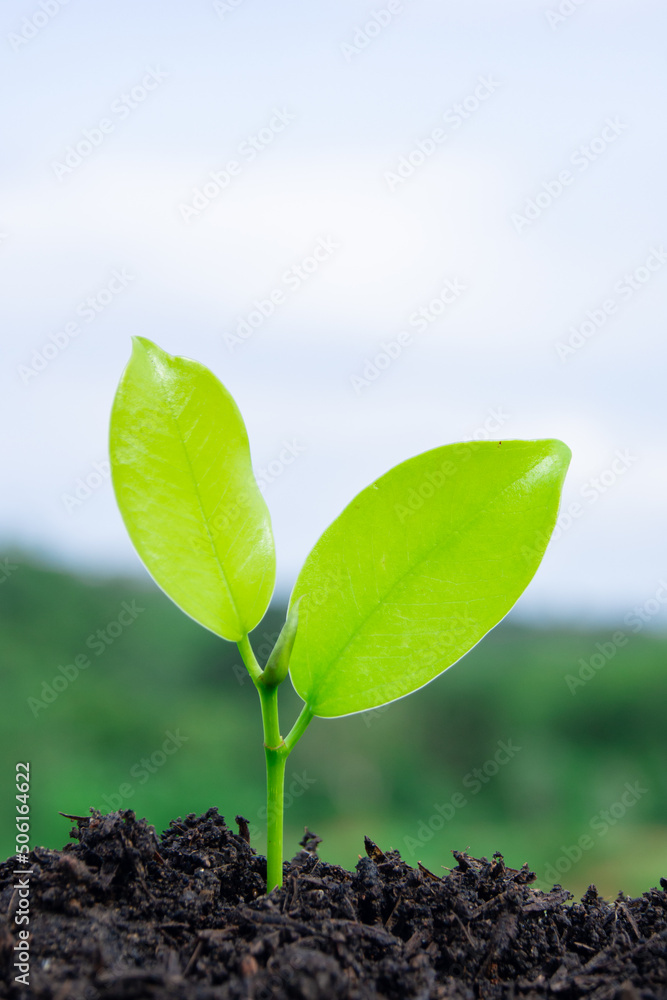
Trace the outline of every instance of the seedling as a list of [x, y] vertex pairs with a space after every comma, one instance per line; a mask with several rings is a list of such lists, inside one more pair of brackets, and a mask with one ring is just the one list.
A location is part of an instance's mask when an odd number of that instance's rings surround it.
[[[306, 560], [291, 595], [286, 623], [264, 669], [258, 664], [248, 636], [266, 613], [275, 584], [275, 551], [269, 513], [254, 476], [245, 424], [231, 395], [208, 369], [193, 360], [169, 355], [147, 339], [138, 337], [117, 392], [111, 417], [110, 448], [114, 489], [129, 535], [153, 579], [184, 612], [221, 637], [236, 643], [260, 698], [263, 721], [268, 803], [267, 891], [282, 884], [284, 775], [287, 758], [314, 717], [336, 717], [376, 708], [423, 687], [459, 659], [505, 616], [535, 574], [556, 521], [561, 488], [571, 455], [559, 440], [471, 442], [441, 446], [400, 463], [357, 495], [320, 538]], [[279, 725], [278, 689], [288, 675], [304, 707], [284, 739]]]

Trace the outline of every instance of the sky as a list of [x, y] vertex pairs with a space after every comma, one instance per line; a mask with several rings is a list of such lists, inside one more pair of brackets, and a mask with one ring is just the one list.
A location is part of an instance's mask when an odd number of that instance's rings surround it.
[[0, 497], [0, 554], [19, 549], [94, 573], [143, 573], [117, 510], [108, 473], [108, 418], [134, 334], [208, 365], [234, 395], [247, 422], [255, 468], [273, 517], [281, 591], [287, 592], [312, 544], [355, 494], [399, 461], [439, 445], [472, 439], [561, 438], [573, 451], [558, 527], [537, 576], [517, 606], [517, 616], [545, 621], [612, 622], [640, 613], [643, 628], [665, 627], [667, 604], [665, 386], [667, 279], [667, 220], [664, 52], [667, 10], [658, 0], [470, 0], [466, 4], [420, 0], [339, 0], [334, 4], [260, 0], [112, 0], [4, 0], [0, 13], [3, 136], [0, 207], [2, 490]]

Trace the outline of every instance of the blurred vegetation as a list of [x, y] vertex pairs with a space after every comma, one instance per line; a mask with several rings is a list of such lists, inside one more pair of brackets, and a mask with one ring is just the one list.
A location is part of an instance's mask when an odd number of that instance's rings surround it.
[[[615, 629], [593, 632], [518, 627], [509, 617], [454, 668], [412, 696], [382, 709], [339, 720], [315, 720], [288, 763], [286, 851], [293, 854], [306, 824], [323, 838], [321, 856], [353, 869], [367, 834], [384, 849], [397, 848], [411, 865], [420, 861], [436, 873], [451, 863], [452, 848], [488, 856], [499, 850], [514, 868], [527, 861], [544, 882], [555, 872], [563, 885], [578, 894], [593, 880], [604, 894], [639, 893], [667, 876], [666, 637], [621, 626], [629, 640], [572, 692], [566, 681], [609, 640]], [[236, 814], [246, 815], [254, 829], [257, 849], [263, 850], [264, 763], [258, 699], [235, 648], [187, 619], [150, 581], [79, 578], [33, 564], [18, 555], [10, 561], [17, 567], [0, 585], [0, 646], [3, 662], [0, 797], [0, 847], [3, 859], [14, 851], [14, 763], [28, 760], [31, 770], [31, 844], [62, 848], [73, 824], [58, 813], [85, 815], [90, 808], [132, 808], [162, 831], [172, 819], [216, 805], [233, 828]], [[262, 663], [284, 620], [284, 608], [275, 605], [252, 636]], [[296, 716], [299, 701], [286, 683], [280, 706], [284, 732]]]

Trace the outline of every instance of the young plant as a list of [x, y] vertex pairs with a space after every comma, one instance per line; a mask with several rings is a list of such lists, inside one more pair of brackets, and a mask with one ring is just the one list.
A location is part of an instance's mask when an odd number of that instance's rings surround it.
[[[286, 759], [314, 717], [336, 717], [371, 709], [402, 697], [429, 683], [468, 651], [507, 614], [536, 572], [557, 518], [560, 493], [570, 457], [569, 449], [558, 440], [473, 442], [442, 446], [404, 461], [359, 493], [323, 534], [304, 563], [291, 596], [286, 624], [264, 669], [257, 662], [248, 636], [267, 611], [275, 583], [275, 552], [269, 513], [253, 474], [246, 428], [232, 397], [213, 374], [198, 362], [170, 355], [145, 338], [134, 338], [132, 357], [122, 377], [111, 414], [110, 447], [113, 482], [120, 510], [132, 541], [154, 580], [183, 611], [222, 638], [236, 643], [261, 701], [267, 774], [268, 810], [267, 891], [282, 884], [283, 794]], [[278, 689], [288, 674], [304, 708], [285, 738], [279, 726]]]

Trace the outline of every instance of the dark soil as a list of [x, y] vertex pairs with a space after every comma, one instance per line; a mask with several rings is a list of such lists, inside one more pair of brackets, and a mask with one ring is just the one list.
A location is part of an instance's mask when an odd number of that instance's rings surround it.
[[238, 818], [239, 834], [232, 833], [214, 808], [203, 816], [174, 821], [158, 842], [153, 828], [127, 811], [79, 819], [63, 852], [37, 848], [30, 856], [30, 986], [15, 985], [16, 914], [19, 900], [14, 858], [0, 867], [2, 997], [96, 1000], [100, 998], [185, 998], [196, 1000], [415, 1000], [490, 998], [586, 998], [590, 1000], [660, 1000], [667, 998], [667, 880], [637, 899], [603, 900], [592, 886], [578, 904], [560, 886], [545, 894], [532, 888], [533, 872], [507, 868], [498, 854], [490, 862], [453, 851], [457, 866], [442, 877], [405, 865], [397, 852], [383, 852], [369, 840], [354, 874], [318, 859], [317, 838], [307, 832], [300, 851], [285, 867], [285, 888], [264, 895], [265, 861], [246, 843], [247, 823]]

